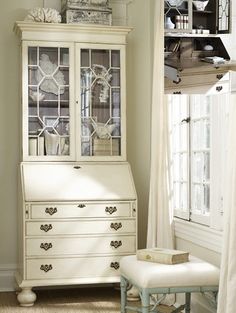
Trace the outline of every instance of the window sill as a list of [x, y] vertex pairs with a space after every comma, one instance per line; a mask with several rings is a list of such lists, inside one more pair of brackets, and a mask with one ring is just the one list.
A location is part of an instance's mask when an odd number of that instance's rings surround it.
[[175, 236], [181, 239], [183, 239], [191, 242], [202, 247], [206, 248], [218, 253], [221, 253], [222, 245], [222, 238], [223, 233], [220, 231], [215, 230], [210, 228], [211, 227], [204, 226], [191, 222], [175, 218], [174, 220]]

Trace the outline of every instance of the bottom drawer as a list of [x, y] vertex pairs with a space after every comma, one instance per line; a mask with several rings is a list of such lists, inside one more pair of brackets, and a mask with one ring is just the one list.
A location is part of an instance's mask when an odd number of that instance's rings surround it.
[[43, 259], [28, 259], [26, 262], [26, 279], [57, 279], [68, 278], [86, 278], [119, 276], [119, 266], [120, 256], [114, 257], [106, 257], [102, 257], [80, 258], [63, 258], [51, 259], [47, 258]]
[[208, 84], [196, 86], [189, 87], [191, 86], [186, 87], [185, 85], [185, 87], [167, 88], [165, 90], [165, 94], [196, 94], [215, 95], [220, 94], [227, 93], [230, 91], [230, 87], [228, 82], [218, 82], [220, 83], [212, 84]]

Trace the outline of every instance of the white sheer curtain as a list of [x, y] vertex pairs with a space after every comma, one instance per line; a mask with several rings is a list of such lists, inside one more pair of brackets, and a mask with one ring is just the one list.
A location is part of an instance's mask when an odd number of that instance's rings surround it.
[[225, 219], [224, 228], [223, 247], [221, 263], [220, 283], [218, 301], [218, 306], [217, 313], [235, 313], [236, 309], [236, 122], [236, 107], [235, 100], [236, 96], [234, 94], [234, 98], [230, 106], [229, 113], [229, 123], [227, 156], [228, 160], [225, 162], [226, 166], [226, 175], [224, 183], [225, 187], [224, 194], [224, 209]]
[[151, 175], [150, 180], [149, 206], [148, 221], [147, 247], [154, 247], [173, 248], [173, 241], [172, 230], [170, 220], [169, 208], [168, 179], [168, 117], [167, 102], [164, 96], [164, 1], [157, 0], [155, 3], [155, 16], [154, 21], [155, 25], [154, 34], [154, 51], [153, 74], [152, 110], [151, 111], [152, 116], [151, 127], [151, 167], [150, 171]]

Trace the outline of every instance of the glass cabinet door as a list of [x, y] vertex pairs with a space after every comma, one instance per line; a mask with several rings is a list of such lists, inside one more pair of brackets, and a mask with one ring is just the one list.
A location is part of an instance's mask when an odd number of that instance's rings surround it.
[[80, 93], [81, 97], [80, 101], [81, 129], [80, 133], [81, 143], [81, 156], [87, 157], [92, 156], [121, 156], [121, 51], [114, 49], [80, 49]]
[[230, 29], [230, 0], [218, 0], [218, 33], [229, 33]]
[[164, 27], [166, 32], [187, 32], [191, 31], [192, 25], [192, 6], [190, 1], [188, 0], [164, 0], [164, 13], [165, 19], [164, 23], [165, 23]]
[[68, 157], [71, 153], [70, 126], [70, 79], [69, 48], [65, 47], [29, 46], [27, 49], [28, 61], [27, 59], [28, 75], [28, 86], [26, 91], [28, 99], [28, 122], [28, 145], [28, 156], [59, 156]]

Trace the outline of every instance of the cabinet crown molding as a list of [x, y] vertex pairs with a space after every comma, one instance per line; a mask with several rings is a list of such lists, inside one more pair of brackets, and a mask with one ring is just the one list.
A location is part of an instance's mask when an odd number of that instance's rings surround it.
[[[84, 42], [112, 43], [117, 44], [125, 44], [127, 35], [132, 31], [133, 27], [119, 26], [93, 25], [74, 24], [54, 23], [29, 22], [23, 21], [17, 21], [14, 25], [14, 32], [19, 36], [21, 40], [31, 40], [35, 41], [36, 37], [38, 42], [38, 40], [62, 41], [67, 42], [75, 41]], [[37, 32], [37, 37], [34, 36]]]

